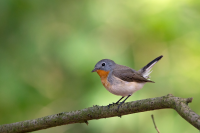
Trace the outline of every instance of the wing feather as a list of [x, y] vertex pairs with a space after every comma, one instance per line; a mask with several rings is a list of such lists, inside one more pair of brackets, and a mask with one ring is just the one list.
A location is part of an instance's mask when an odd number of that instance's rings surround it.
[[115, 70], [111, 73], [118, 78], [119, 78], [124, 81], [129, 82], [140, 82], [138, 83], [147, 82], [151, 82], [155, 83], [154, 82], [145, 78], [141, 75], [135, 71], [131, 69], [123, 69], [119, 70]]

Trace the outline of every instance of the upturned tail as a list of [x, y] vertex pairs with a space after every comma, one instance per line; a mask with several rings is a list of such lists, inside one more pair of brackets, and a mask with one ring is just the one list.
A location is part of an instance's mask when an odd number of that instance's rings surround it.
[[164, 56], [162, 55], [158, 57], [153, 60], [141, 69], [137, 72], [141, 73], [144, 78], [148, 79], [149, 77], [149, 75], [152, 71], [151, 70], [154, 65]]

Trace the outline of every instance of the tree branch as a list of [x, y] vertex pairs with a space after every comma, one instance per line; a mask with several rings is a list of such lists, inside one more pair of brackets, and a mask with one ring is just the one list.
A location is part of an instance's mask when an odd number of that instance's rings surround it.
[[160, 97], [146, 99], [135, 101], [125, 103], [118, 109], [118, 105], [111, 105], [108, 109], [108, 106], [97, 106], [97, 105], [85, 109], [68, 112], [59, 113], [57, 114], [31, 120], [2, 125], [0, 127], [0, 132], [3, 133], [21, 133], [34, 131], [48, 128], [63, 125], [75, 123], [84, 123], [88, 124], [88, 120], [98, 119], [112, 117], [125, 115], [130, 114], [147, 111], [161, 109], [170, 108], [175, 110], [187, 121], [199, 130], [200, 130], [200, 116], [194, 112], [188, 107], [188, 103], [192, 102], [192, 98], [183, 98], [175, 97], [171, 94], [168, 94], [168, 95]]

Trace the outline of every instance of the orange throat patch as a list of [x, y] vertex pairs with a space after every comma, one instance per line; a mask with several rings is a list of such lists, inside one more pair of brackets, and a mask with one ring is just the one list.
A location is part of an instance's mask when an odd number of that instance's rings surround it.
[[107, 82], [107, 77], [109, 73], [109, 71], [99, 70], [95, 71], [97, 72], [101, 79], [101, 81], [105, 88], [109, 88], [110, 85], [108, 81]]
[[109, 73], [109, 71], [99, 70], [96, 71], [100, 77], [101, 78], [107, 78], [107, 77]]

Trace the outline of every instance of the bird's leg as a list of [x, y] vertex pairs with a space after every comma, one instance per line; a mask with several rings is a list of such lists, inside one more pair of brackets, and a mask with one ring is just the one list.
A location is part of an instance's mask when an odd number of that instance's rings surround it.
[[[118, 109], [119, 111], [119, 107], [132, 95], [129, 94], [124, 101], [123, 101], [118, 105]], [[120, 100], [121, 100], [121, 99], [120, 98]]]
[[114, 104], [118, 104], [124, 97], [122, 96], [116, 103], [110, 104], [109, 103], [108, 108], [112, 105]]
[[123, 95], [115, 104], [118, 104], [124, 97]]

